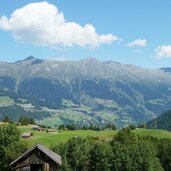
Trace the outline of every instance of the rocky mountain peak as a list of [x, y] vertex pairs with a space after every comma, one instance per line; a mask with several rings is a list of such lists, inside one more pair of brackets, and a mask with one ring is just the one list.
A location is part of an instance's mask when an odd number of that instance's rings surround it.
[[38, 59], [32, 56], [30, 56], [26, 58], [22, 61], [32, 61]]

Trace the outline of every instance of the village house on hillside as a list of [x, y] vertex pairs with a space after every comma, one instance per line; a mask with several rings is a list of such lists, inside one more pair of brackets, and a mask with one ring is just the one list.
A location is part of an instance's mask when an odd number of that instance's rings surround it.
[[15, 171], [58, 171], [60, 167], [62, 162], [61, 161], [61, 156], [60, 156], [47, 148], [40, 144], [38, 144], [31, 149], [27, 151], [22, 155], [10, 164], [10, 167]]

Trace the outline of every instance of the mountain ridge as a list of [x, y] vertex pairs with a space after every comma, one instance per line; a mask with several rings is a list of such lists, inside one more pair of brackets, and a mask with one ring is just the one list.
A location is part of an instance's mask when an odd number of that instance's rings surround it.
[[147, 128], [154, 129], [162, 129], [166, 130], [171, 131], [171, 110], [169, 110], [161, 114], [156, 118], [148, 122], [147, 122], [146, 126], [147, 124]]
[[[132, 65], [126, 65], [111, 61], [99, 61], [94, 58], [88, 58], [77, 61], [67, 61], [45, 60], [39, 59], [31, 56], [16, 63], [0, 63], [0, 83], [1, 94], [5, 96], [6, 92], [15, 93], [19, 97], [23, 97], [32, 104], [40, 108], [41, 109], [46, 107], [56, 110], [56, 112], [48, 112], [57, 118], [57, 123], [65, 123], [69, 116], [64, 119], [64, 111], [66, 112], [70, 111], [76, 119], [75, 120], [70, 117], [70, 121], [75, 123], [84, 124], [81, 120], [85, 118], [97, 124], [103, 124], [108, 122], [112, 122], [120, 126], [128, 124], [132, 122], [137, 123], [141, 121], [146, 121], [156, 117], [162, 112], [171, 108], [171, 74], [161, 69], [144, 69], [144, 68]], [[4, 114], [0, 114], [1, 119]], [[71, 107], [67, 105], [72, 104]], [[64, 101], [68, 101], [65, 104]]]

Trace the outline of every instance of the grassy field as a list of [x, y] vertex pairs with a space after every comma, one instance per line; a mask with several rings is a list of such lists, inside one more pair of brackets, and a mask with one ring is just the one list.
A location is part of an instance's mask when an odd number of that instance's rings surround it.
[[30, 139], [25, 140], [28, 141], [29, 145], [32, 146], [39, 143], [44, 145], [48, 147], [52, 145], [61, 143], [66, 141], [73, 137], [86, 137], [88, 136], [99, 137], [99, 139], [104, 140], [108, 139], [112, 139], [113, 137], [116, 133], [116, 131], [99, 131], [83, 130], [67, 131], [69, 130], [61, 131], [62, 132], [56, 131], [57, 132], [47, 133], [46, 131], [40, 132], [42, 131], [37, 131], [31, 130], [31, 126], [19, 126], [18, 128], [20, 129], [21, 133], [32, 132], [33, 134], [32, 138]]
[[6, 96], [1, 96], [0, 99], [0, 106], [9, 106], [13, 105], [14, 102], [10, 97]]
[[[99, 131], [83, 130], [67, 131], [69, 130], [61, 131], [62, 132], [57, 131], [50, 133], [45, 132], [47, 131], [40, 132], [42, 131], [37, 131], [31, 130], [31, 126], [19, 126], [18, 128], [20, 129], [21, 133], [32, 132], [33, 134], [32, 138], [30, 139], [26, 139], [26, 140], [29, 144], [29, 146], [32, 146], [39, 143], [49, 147], [52, 145], [61, 143], [66, 141], [73, 137], [86, 137], [88, 136], [99, 137], [100, 140], [107, 140], [112, 139], [117, 132], [118, 131]], [[141, 129], [137, 129], [133, 131], [133, 132], [141, 136], [151, 136], [159, 138], [171, 138], [171, 132], [163, 130], [153, 130]]]
[[151, 136], [159, 138], [171, 138], [171, 132], [165, 130], [153, 129], [137, 129], [133, 131], [135, 133], [141, 136]]

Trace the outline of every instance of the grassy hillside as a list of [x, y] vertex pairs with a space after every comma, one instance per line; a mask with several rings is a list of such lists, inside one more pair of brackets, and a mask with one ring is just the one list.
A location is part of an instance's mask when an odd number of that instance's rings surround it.
[[[21, 133], [32, 132], [33, 134], [32, 138], [30, 139], [26, 139], [30, 146], [40, 143], [49, 147], [52, 145], [61, 143], [66, 141], [73, 137], [85, 137], [90, 136], [97, 137], [101, 140], [108, 140], [113, 138], [113, 136], [118, 132], [116, 131], [100, 131], [82, 130], [69, 131], [67, 130], [59, 132], [59, 131], [54, 132], [50, 133], [38, 131], [31, 130], [31, 126], [19, 126], [18, 128], [20, 129]], [[171, 132], [163, 130], [153, 130], [141, 129], [137, 129], [133, 131], [133, 132], [139, 135], [146, 136], [151, 136], [159, 138], [171, 138]]]
[[10, 106], [14, 104], [13, 98], [12, 100], [10, 97], [6, 96], [0, 96], [0, 107], [3, 106]]
[[150, 136], [160, 138], [167, 138], [171, 139], [171, 132], [165, 130], [153, 129], [137, 129], [133, 131], [131, 131], [141, 136]]

